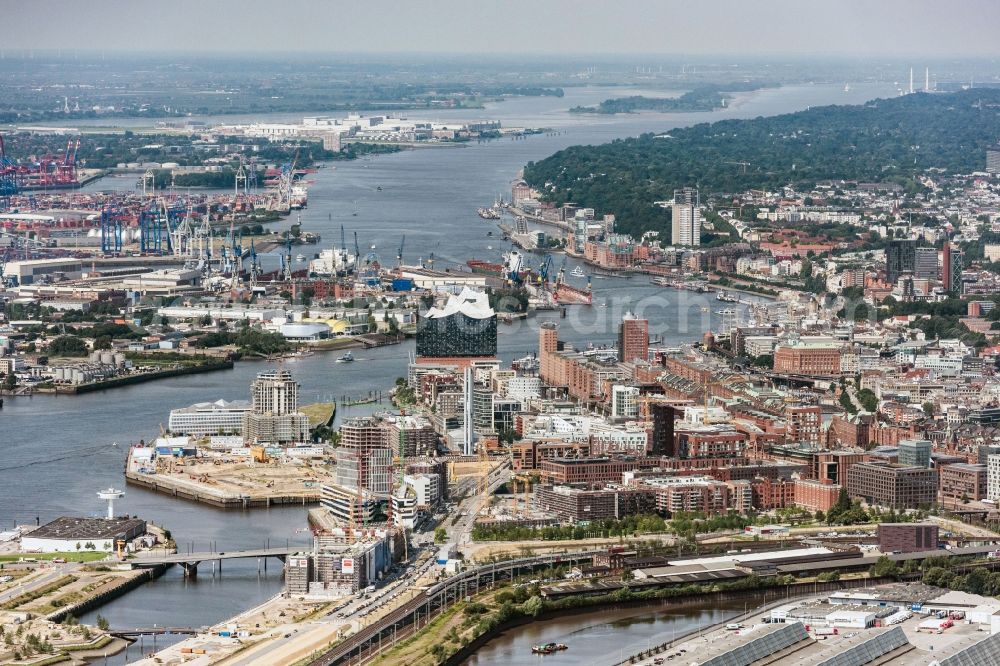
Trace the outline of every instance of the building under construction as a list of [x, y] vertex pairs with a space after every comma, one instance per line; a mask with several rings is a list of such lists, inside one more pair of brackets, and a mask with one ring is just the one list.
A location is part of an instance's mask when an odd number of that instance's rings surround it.
[[314, 550], [289, 556], [285, 565], [286, 593], [291, 596], [308, 596], [330, 598], [342, 597], [358, 592], [377, 582], [394, 563], [402, 558], [405, 551], [404, 536], [401, 530], [368, 530], [359, 536], [342, 533], [325, 533], [314, 536]]

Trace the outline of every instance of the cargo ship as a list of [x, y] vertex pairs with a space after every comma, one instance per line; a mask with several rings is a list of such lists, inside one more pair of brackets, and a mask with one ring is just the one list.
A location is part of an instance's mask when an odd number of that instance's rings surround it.
[[565, 282], [558, 282], [555, 286], [553, 293], [553, 297], [556, 302], [560, 304], [584, 304], [588, 305], [592, 304], [592, 293], [589, 289], [582, 289], [572, 286]]
[[470, 269], [474, 273], [484, 274], [493, 276], [502, 277], [504, 272], [503, 264], [474, 259], [466, 261], [466, 264]]

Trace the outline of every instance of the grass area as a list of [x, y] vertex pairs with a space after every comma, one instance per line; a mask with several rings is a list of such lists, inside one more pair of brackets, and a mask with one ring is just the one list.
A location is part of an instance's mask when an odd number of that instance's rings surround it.
[[307, 348], [318, 351], [326, 351], [352, 347], [357, 347], [358, 343], [351, 337], [337, 337], [331, 338], [312, 343]]
[[332, 422], [336, 408], [336, 403], [332, 402], [322, 402], [301, 406], [299, 410], [308, 416], [310, 429], [322, 425], [326, 425]]
[[46, 615], [59, 609], [74, 605], [116, 583], [119, 579], [115, 577], [103, 577], [88, 584], [82, 588], [57, 597], [52, 598], [42, 605], [35, 607], [30, 607], [31, 611], [41, 615]]
[[61, 577], [52, 583], [39, 589], [28, 592], [13, 598], [7, 602], [0, 606], [1, 610], [13, 610], [23, 605], [30, 603], [35, 600], [45, 596], [67, 585], [71, 584], [78, 579], [73, 576], [67, 575]]
[[10, 555], [0, 555], [0, 562], [19, 562], [22, 558], [29, 559], [35, 559], [41, 561], [48, 561], [59, 558], [63, 558], [69, 562], [90, 562], [105, 559], [109, 553], [102, 551], [81, 550], [83, 551], [65, 552], [39, 553], [22, 553]]
[[105, 647], [115, 639], [109, 635], [104, 634], [89, 642], [85, 643], [65, 645], [60, 645], [58, 649], [67, 652], [83, 651], [96, 650]]

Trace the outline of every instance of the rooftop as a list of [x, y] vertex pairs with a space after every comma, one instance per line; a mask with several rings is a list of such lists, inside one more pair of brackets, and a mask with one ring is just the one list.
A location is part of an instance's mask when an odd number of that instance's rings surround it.
[[114, 519], [100, 518], [90, 518], [60, 517], [30, 532], [30, 538], [73, 540], [91, 539], [98, 540], [106, 540], [118, 538], [130, 532], [141, 531], [145, 530], [145, 521], [133, 518], [118, 518]]

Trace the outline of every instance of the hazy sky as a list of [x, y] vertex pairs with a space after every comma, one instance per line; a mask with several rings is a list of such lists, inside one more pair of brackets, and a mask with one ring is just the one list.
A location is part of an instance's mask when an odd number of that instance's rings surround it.
[[152, 0], [0, 0], [4, 16], [0, 50], [61, 47], [99, 50], [389, 52], [613, 54], [738, 54], [986, 56], [1000, 55], [1000, 0], [351, 0]]

